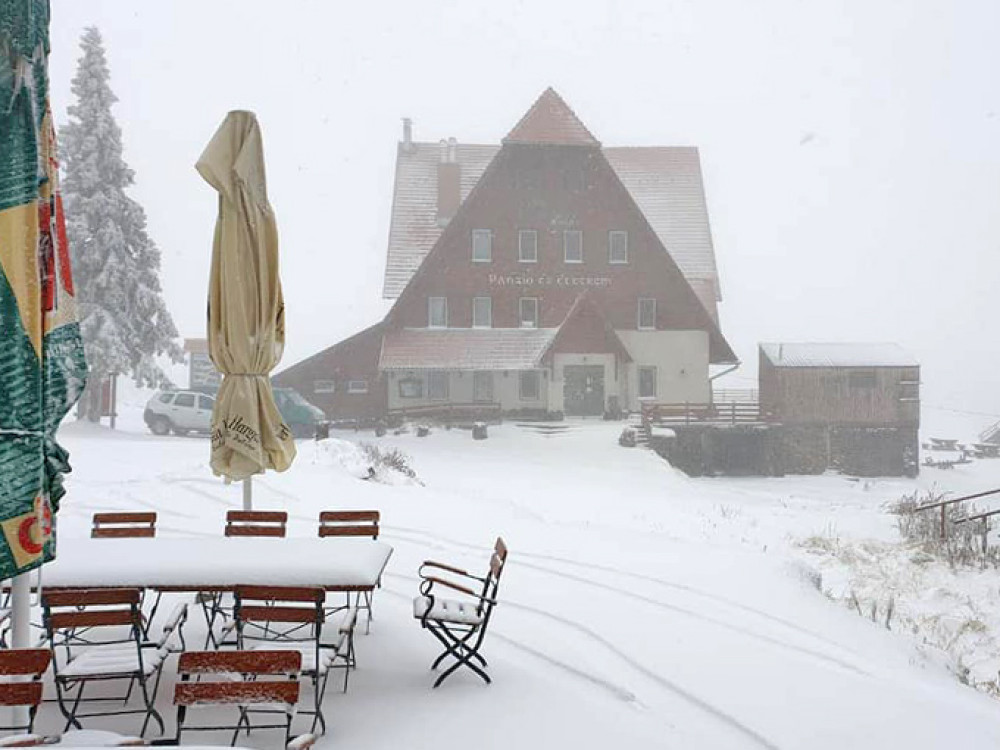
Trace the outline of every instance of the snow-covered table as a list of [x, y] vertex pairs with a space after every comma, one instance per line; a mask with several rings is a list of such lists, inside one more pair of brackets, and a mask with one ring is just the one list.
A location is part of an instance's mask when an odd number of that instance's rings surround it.
[[167, 591], [224, 591], [241, 584], [322, 586], [330, 591], [369, 591], [375, 588], [393, 551], [390, 545], [375, 540], [346, 538], [160, 538], [82, 539], [58, 539], [56, 559], [43, 568], [42, 585], [48, 587], [103, 587], [120, 586], [149, 588]]

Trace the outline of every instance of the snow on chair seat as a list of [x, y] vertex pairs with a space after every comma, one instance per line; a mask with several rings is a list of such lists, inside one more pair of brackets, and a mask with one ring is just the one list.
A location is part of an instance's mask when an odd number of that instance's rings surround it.
[[441, 621], [476, 625], [482, 622], [483, 615], [478, 606], [478, 602], [474, 603], [451, 600], [434, 599], [428, 596], [418, 596], [413, 600], [414, 617], [418, 619], [428, 618]]
[[111, 677], [125, 673], [136, 673], [140, 671], [148, 677], [158, 670], [169, 653], [167, 649], [148, 650], [141, 656], [134, 644], [102, 644], [89, 646], [60, 670], [60, 674], [65, 678], [84, 677]]
[[[435, 689], [461, 666], [469, 668], [487, 683], [492, 682], [485, 671], [487, 662], [480, 652], [493, 609], [496, 605], [500, 577], [505, 566], [508, 550], [502, 538], [497, 537], [486, 576], [477, 576], [454, 566], [426, 560], [417, 572], [421, 579], [420, 594], [414, 602], [414, 616], [446, 649], [432, 662], [431, 669], [436, 669], [443, 660], [450, 657], [455, 662], [437, 678], [434, 684]], [[467, 601], [439, 599], [435, 587], [443, 587], [470, 597]], [[461, 579], [464, 583], [456, 583], [455, 578]], [[429, 568], [433, 574], [424, 570]]]

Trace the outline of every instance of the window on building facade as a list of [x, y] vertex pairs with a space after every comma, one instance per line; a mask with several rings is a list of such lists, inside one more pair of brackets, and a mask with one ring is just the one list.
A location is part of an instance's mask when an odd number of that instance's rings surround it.
[[488, 328], [492, 327], [492, 301], [490, 297], [475, 297], [473, 300], [473, 317], [472, 324], [473, 328]]
[[855, 370], [848, 373], [848, 385], [851, 390], [861, 390], [874, 389], [877, 384], [876, 374], [874, 370]]
[[418, 399], [423, 397], [424, 391], [424, 383], [420, 378], [413, 376], [408, 376], [398, 380], [398, 389], [399, 397], [403, 399]]
[[348, 394], [368, 394], [368, 382], [365, 380], [352, 380], [348, 382]]
[[493, 373], [488, 371], [477, 371], [473, 373], [473, 397], [475, 402], [493, 402]]
[[538, 298], [521, 298], [519, 301], [519, 324], [521, 328], [538, 328]]
[[638, 330], [656, 330], [656, 300], [653, 298], [640, 298], [638, 302], [637, 323]]
[[428, 297], [428, 327], [433, 328], [445, 328], [448, 326], [447, 303], [447, 298], [443, 297]]
[[519, 375], [519, 394], [521, 400], [538, 400], [540, 395], [540, 372], [536, 370], [531, 371], [522, 371]]
[[563, 232], [564, 258], [564, 263], [583, 263], [583, 254], [582, 231], [576, 230], [567, 230]]
[[613, 264], [625, 264], [629, 262], [628, 253], [628, 233], [625, 231], [609, 231], [609, 262]]
[[449, 396], [449, 374], [445, 371], [429, 371], [427, 377], [427, 385], [428, 397], [433, 400], [446, 400]]
[[492, 258], [492, 231], [483, 229], [474, 229], [472, 232], [472, 260], [475, 262], [491, 262]]
[[315, 380], [313, 386], [314, 393], [323, 393], [327, 394], [335, 392], [335, 381], [331, 380]]
[[533, 230], [520, 230], [518, 234], [519, 262], [537, 262], [538, 258], [537, 232]]
[[639, 398], [657, 398], [657, 368], [654, 366], [640, 366], [638, 369], [638, 392]]

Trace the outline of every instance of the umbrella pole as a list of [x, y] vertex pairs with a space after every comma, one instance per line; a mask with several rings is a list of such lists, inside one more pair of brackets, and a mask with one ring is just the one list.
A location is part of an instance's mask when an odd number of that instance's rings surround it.
[[243, 489], [243, 508], [246, 512], [252, 510], [252, 477], [248, 477], [242, 481]]
[[[11, 645], [12, 649], [25, 649], [30, 647], [30, 573], [23, 573], [13, 577], [12, 582], [11, 605], [11, 620], [12, 624]], [[13, 724], [27, 726], [28, 722], [28, 706], [14, 706], [12, 712]]]

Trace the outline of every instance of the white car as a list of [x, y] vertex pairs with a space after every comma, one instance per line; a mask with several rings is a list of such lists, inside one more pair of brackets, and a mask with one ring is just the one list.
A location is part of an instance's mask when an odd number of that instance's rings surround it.
[[171, 391], [159, 391], [147, 402], [144, 412], [144, 421], [152, 432], [157, 435], [165, 435], [172, 431], [178, 435], [184, 435], [191, 431], [209, 433], [211, 429], [211, 420], [215, 399], [208, 395], [194, 391]]

